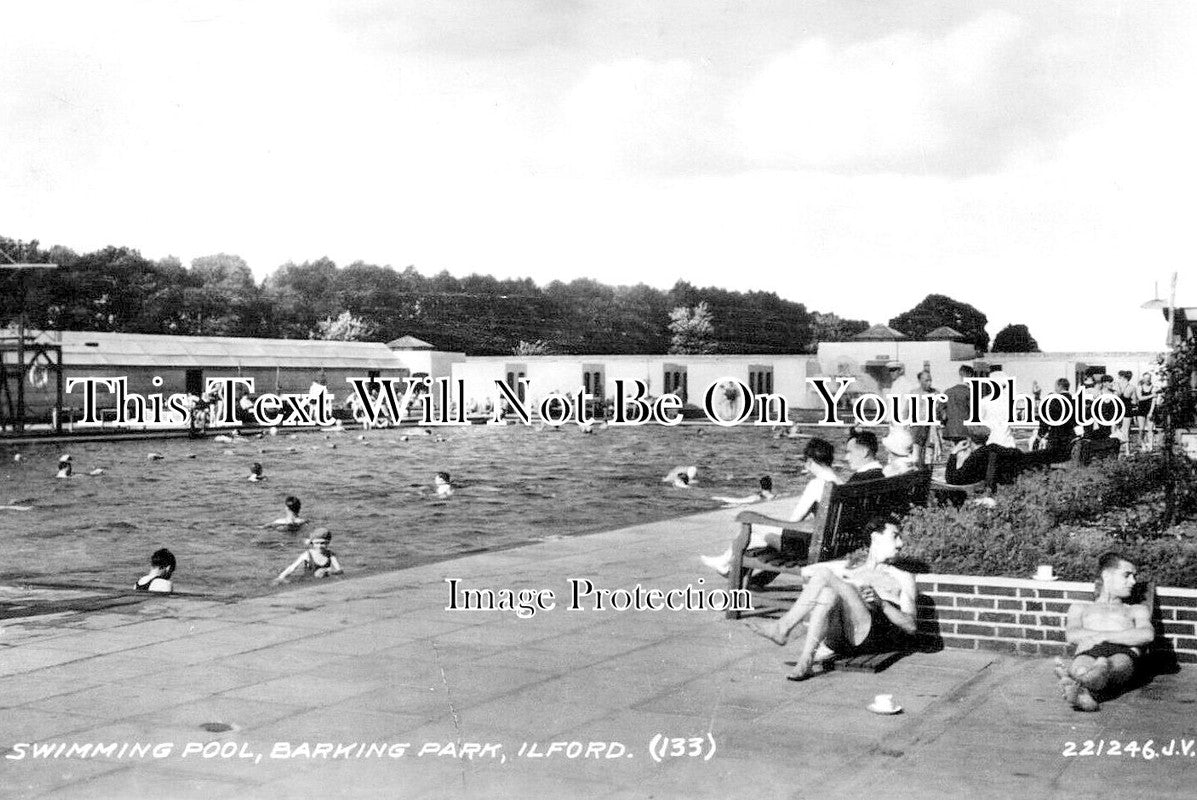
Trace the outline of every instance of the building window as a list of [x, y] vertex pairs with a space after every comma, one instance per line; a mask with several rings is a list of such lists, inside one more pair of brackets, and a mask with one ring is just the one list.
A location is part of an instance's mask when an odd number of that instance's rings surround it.
[[773, 391], [773, 366], [749, 365], [749, 388], [755, 394], [771, 394]]

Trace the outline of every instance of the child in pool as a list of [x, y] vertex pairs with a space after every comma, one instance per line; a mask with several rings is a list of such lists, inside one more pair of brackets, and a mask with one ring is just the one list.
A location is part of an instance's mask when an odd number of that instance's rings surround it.
[[437, 497], [450, 497], [453, 493], [453, 489], [449, 472], [442, 471], [437, 473], [434, 479], [434, 485]]
[[176, 567], [176, 558], [167, 548], [161, 548], [153, 553], [151, 557], [151, 571], [136, 582], [135, 590], [156, 593], [170, 593], [174, 590], [171, 578]]
[[286, 511], [285, 516], [263, 526], [264, 527], [276, 527], [291, 531], [297, 531], [302, 525], [306, 524], [306, 520], [298, 516], [301, 508], [301, 503], [300, 499], [294, 496], [289, 496], [284, 500]]
[[313, 577], [323, 578], [333, 574], [340, 574], [342, 569], [335, 555], [329, 548], [331, 533], [325, 528], [318, 528], [306, 542], [310, 546], [296, 560], [274, 579], [274, 583], [285, 583], [290, 575], [301, 567], [307, 572], [311, 572]]
[[58, 461], [58, 470], [55, 476], [57, 479], [70, 478], [73, 470], [71, 456], [68, 454], [63, 454]]
[[263, 469], [261, 463], [256, 462], [251, 465], [250, 475], [246, 479], [251, 482], [260, 482], [266, 480], [266, 478], [263, 473]]

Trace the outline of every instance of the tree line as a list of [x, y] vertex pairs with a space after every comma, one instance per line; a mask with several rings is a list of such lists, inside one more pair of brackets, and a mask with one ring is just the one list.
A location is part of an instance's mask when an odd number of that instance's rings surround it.
[[[666, 291], [644, 285], [610, 286], [587, 278], [539, 286], [529, 279], [503, 279], [474, 274], [459, 278], [443, 271], [429, 278], [411, 267], [402, 270], [358, 261], [340, 268], [329, 258], [281, 265], [259, 283], [240, 256], [220, 254], [196, 258], [186, 267], [178, 258], [146, 259], [134, 248], [109, 246], [83, 255], [58, 245], [47, 248], [0, 237], [0, 261], [53, 262], [60, 268], [19, 273], [0, 269], [0, 324], [14, 320], [22, 301], [29, 326], [40, 329], [279, 338], [312, 338], [352, 329], [354, 337], [384, 342], [407, 334], [432, 343], [436, 348], [476, 355], [505, 355], [533, 343], [539, 352], [582, 354], [660, 354], [678, 342], [678, 309], [700, 309], [708, 324], [705, 340], [695, 345], [708, 352], [773, 354], [813, 352], [818, 342], [844, 340], [868, 328], [868, 322], [807, 310], [804, 304], [783, 299], [771, 292], [737, 292], [679, 282]], [[983, 315], [966, 305], [975, 314], [950, 317], [974, 338], [978, 319], [987, 345]], [[919, 328], [936, 320], [925, 314], [918, 317]]]

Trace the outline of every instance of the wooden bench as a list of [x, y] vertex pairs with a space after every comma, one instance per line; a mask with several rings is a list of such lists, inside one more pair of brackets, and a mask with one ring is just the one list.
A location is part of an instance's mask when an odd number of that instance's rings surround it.
[[998, 456], [997, 452], [990, 452], [986, 464], [985, 477], [980, 481], [968, 484], [951, 484], [944, 482], [932, 481], [930, 485], [930, 492], [939, 502], [963, 495], [965, 499], [994, 494], [996, 487]]
[[1074, 468], [1088, 465], [1095, 459], [1116, 458], [1121, 451], [1121, 442], [1117, 439], [1112, 437], [1101, 439], [1077, 439], [1072, 445], [1070, 457], [1068, 461], [1053, 465], [1057, 468]]
[[[801, 575], [801, 568], [809, 564], [841, 558], [869, 543], [868, 532], [863, 529], [871, 517], [892, 513], [904, 514], [912, 505], [926, 505], [930, 483], [930, 470], [921, 470], [893, 477], [827, 486], [820, 500], [816, 517], [809, 524], [780, 521], [751, 511], [743, 511], [736, 517], [742, 528], [732, 544], [732, 560], [728, 574], [729, 590], [747, 590], [754, 571], [776, 574]], [[766, 524], [780, 527], [795, 534], [790, 541], [797, 544], [780, 552], [771, 548], [748, 548], [753, 524]], [[784, 608], [789, 604], [767, 602], [765, 608]], [[727, 618], [738, 619], [742, 612], [728, 610]]]

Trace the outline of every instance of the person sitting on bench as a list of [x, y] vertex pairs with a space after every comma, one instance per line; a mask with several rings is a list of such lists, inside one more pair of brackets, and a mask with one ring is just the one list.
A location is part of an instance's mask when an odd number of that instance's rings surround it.
[[[781, 537], [786, 525], [799, 522], [816, 514], [818, 504], [828, 483], [843, 483], [832, 468], [834, 449], [832, 444], [818, 437], [812, 437], [806, 445], [803, 454], [803, 468], [810, 478], [788, 520], [757, 514], [751, 519], [754, 523], [749, 548], [769, 546], [779, 551], [782, 547]], [[728, 573], [732, 559], [731, 547], [718, 556], [700, 556], [702, 562], [725, 577]]]
[[767, 623], [749, 621], [752, 630], [779, 645], [787, 643], [794, 628], [805, 621], [805, 640], [794, 669], [786, 678], [797, 681], [804, 680], [814, 675], [813, 664], [836, 654], [850, 656], [903, 648], [916, 630], [916, 587], [914, 575], [890, 564], [903, 547], [899, 520], [893, 515], [873, 517], [865, 526], [871, 536], [869, 547], [842, 560], [820, 563], [803, 569], [808, 578], [795, 604], [778, 620]]
[[1076, 645], [1076, 654], [1069, 665], [1060, 658], [1056, 658], [1056, 672], [1064, 697], [1074, 709], [1081, 711], [1098, 711], [1099, 705], [1093, 694], [1109, 695], [1132, 678], [1143, 648], [1154, 640], [1155, 633], [1150, 620], [1151, 611], [1145, 605], [1126, 603], [1136, 584], [1136, 567], [1115, 552], [1107, 552], [1099, 558], [1095, 600], [1090, 603], [1073, 603], [1067, 614], [1066, 642]]

